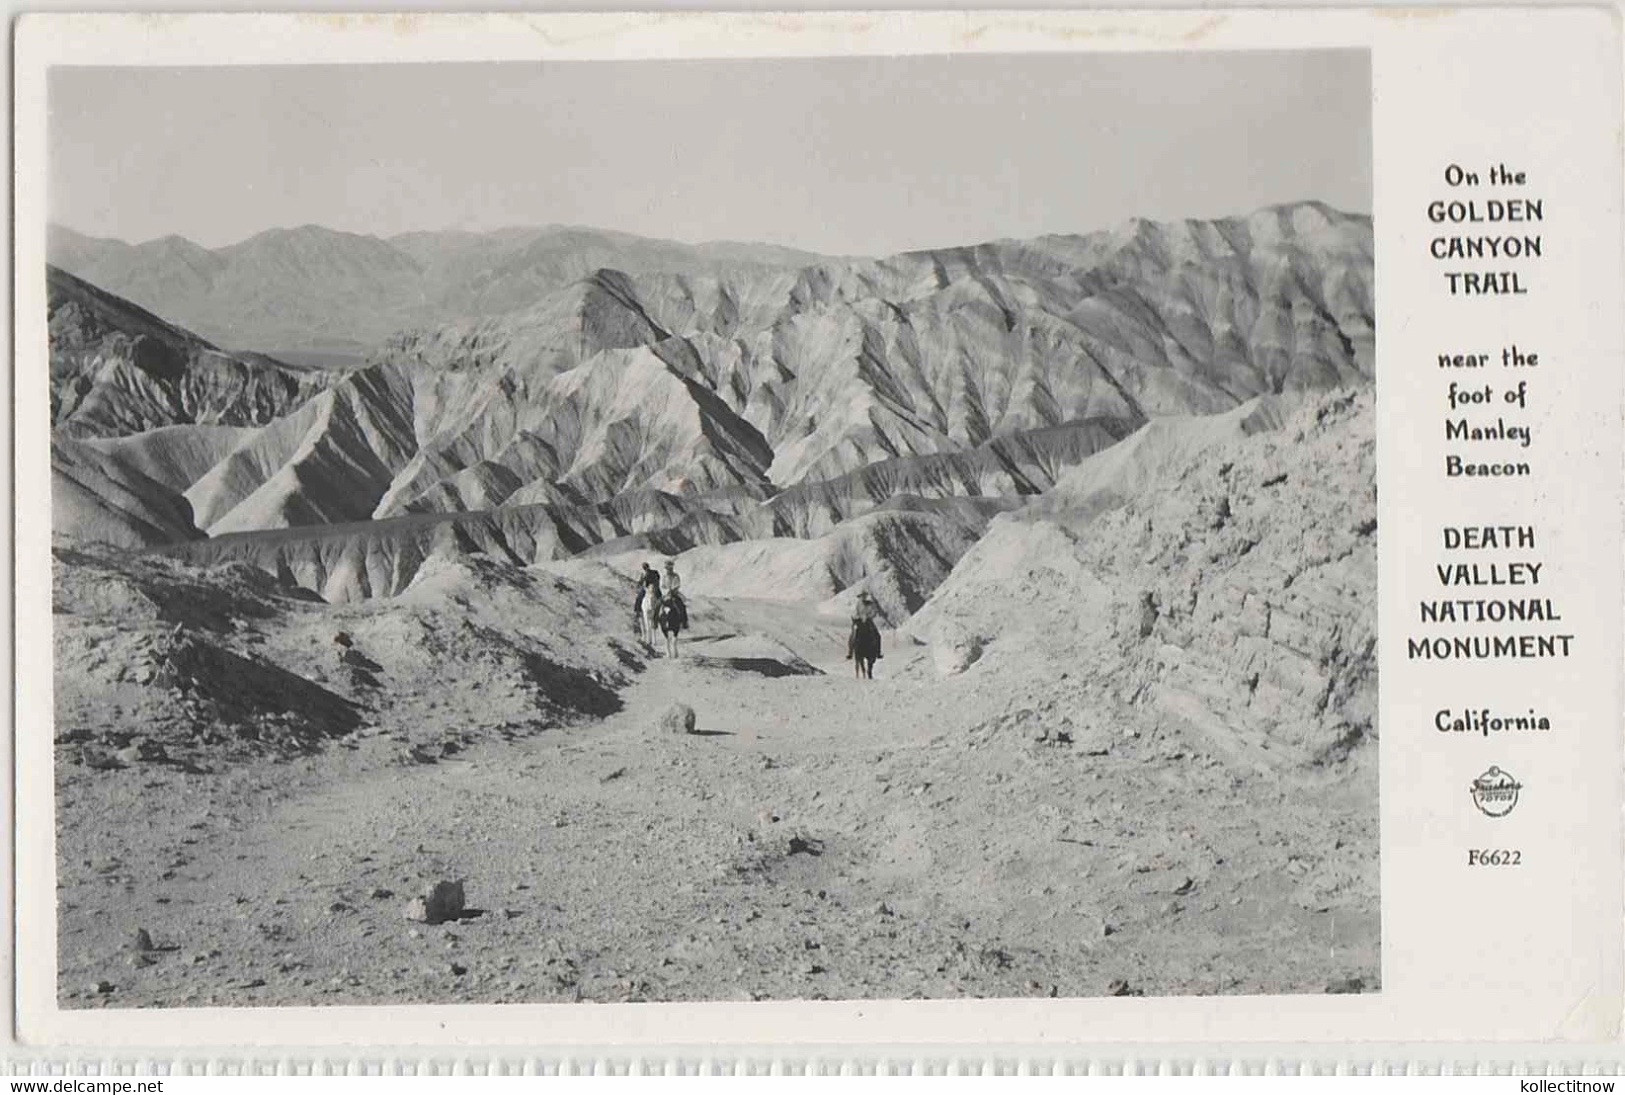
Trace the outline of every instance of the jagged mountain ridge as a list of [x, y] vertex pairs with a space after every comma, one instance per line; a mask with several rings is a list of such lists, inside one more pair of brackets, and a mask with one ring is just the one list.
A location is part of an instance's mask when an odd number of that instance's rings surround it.
[[52, 425], [59, 434], [72, 437], [117, 437], [177, 424], [262, 425], [290, 411], [331, 382], [330, 374], [297, 369], [261, 355], [228, 353], [197, 336], [58, 268], [47, 267], [47, 312]]
[[[389, 339], [367, 368], [329, 377], [326, 389], [264, 427], [183, 446], [170, 437], [159, 448], [188, 451], [184, 475], [165, 456], [162, 475], [149, 476], [132, 448], [61, 454], [79, 495], [127, 518], [123, 540], [149, 544], [213, 535], [542, 506], [555, 532], [517, 535], [531, 559], [621, 544], [673, 551], [767, 536], [819, 537], [898, 498], [1008, 500], [1044, 492], [1070, 467], [1166, 414], [1215, 414], [1257, 395], [1365, 383], [1371, 375], [1370, 222], [1309, 203], [1218, 222], [1134, 223], [1119, 231], [781, 268], [754, 265], [650, 275], [598, 269], [515, 312]], [[129, 503], [155, 484], [162, 491], [147, 508]], [[511, 513], [494, 521], [541, 526]]]
[[[718, 397], [743, 426], [719, 412], [707, 418], [739, 435], [760, 434], [773, 459], [758, 469], [761, 484], [776, 489], [806, 480], [836, 478], [880, 460], [964, 451], [1001, 436], [1087, 420], [1114, 422], [1120, 435], [1156, 415], [1220, 412], [1258, 394], [1369, 382], [1372, 348], [1369, 221], [1306, 205], [1230, 221], [1159, 226], [1142, 223], [1126, 234], [1009, 243], [732, 276], [599, 274], [523, 312], [396, 336], [375, 360], [459, 378], [468, 387], [507, 385], [522, 391], [592, 362], [594, 356], [641, 343], [679, 377]], [[482, 414], [439, 421], [425, 445], [426, 462], [454, 473], [495, 457], [492, 444], [507, 444], [501, 424]]]

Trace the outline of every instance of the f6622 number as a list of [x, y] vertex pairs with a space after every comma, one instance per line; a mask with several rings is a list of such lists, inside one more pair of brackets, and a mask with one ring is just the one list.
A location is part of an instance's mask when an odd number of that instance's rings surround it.
[[1471, 849], [1468, 853], [1468, 866], [1504, 867], [1521, 865], [1521, 849]]

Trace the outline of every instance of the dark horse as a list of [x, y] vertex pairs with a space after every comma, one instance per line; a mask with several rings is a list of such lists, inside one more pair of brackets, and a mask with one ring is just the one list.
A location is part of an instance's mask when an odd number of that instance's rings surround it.
[[678, 594], [672, 593], [662, 598], [655, 612], [655, 622], [665, 637], [668, 657], [677, 657], [677, 637], [680, 632], [688, 627], [688, 616], [685, 603]]
[[849, 658], [854, 662], [855, 674], [859, 679], [872, 679], [874, 663], [881, 657], [881, 636], [873, 620], [857, 619], [853, 621], [849, 642]]

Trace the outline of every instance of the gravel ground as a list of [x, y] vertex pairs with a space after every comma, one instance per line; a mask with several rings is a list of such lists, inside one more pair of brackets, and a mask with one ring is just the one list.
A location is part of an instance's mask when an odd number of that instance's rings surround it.
[[[1155, 723], [1141, 709], [1104, 710], [1050, 667], [935, 680], [925, 648], [892, 634], [875, 682], [857, 682], [840, 658], [841, 625], [800, 606], [721, 601], [697, 605], [695, 638], [676, 661], [645, 655], [605, 716], [523, 733], [455, 733], [514, 670], [500, 659], [471, 660], [450, 678], [397, 681], [379, 713], [313, 754], [251, 759], [206, 770], [144, 759], [107, 771], [58, 758], [59, 997], [65, 1007], [919, 997], [1371, 991], [1379, 986], [1374, 754], [1317, 774], [1264, 772], [1207, 752], [1202, 735]], [[464, 883], [463, 917], [433, 926], [405, 918], [409, 902], [441, 879]], [[695, 709], [697, 734], [664, 732], [659, 717], [677, 702]], [[255, 624], [276, 647], [278, 620]]]

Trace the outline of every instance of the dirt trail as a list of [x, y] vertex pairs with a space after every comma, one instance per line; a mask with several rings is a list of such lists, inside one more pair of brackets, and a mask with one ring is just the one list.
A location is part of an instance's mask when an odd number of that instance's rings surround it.
[[[719, 602], [697, 607], [695, 636], [678, 661], [654, 658], [621, 695], [622, 710], [592, 725], [475, 746], [431, 764], [400, 763], [400, 728], [444, 716], [444, 694], [479, 682], [443, 682], [397, 704], [387, 722], [320, 756], [208, 776], [151, 767], [62, 780], [60, 986], [65, 1006], [1072, 995], [1136, 992], [1323, 991], [1357, 976], [1373, 988], [1376, 964], [1375, 857], [1366, 858], [1353, 811], [1323, 808], [1337, 786], [1250, 785], [1246, 812], [1222, 763], [1148, 731], [1092, 752], [1037, 743], [1023, 714], [979, 709], [974, 690], [898, 675], [923, 653], [890, 635], [877, 681], [856, 682], [841, 659], [844, 624], [795, 605]], [[440, 878], [463, 880], [476, 916], [434, 927], [403, 920], [406, 901]], [[697, 710], [697, 735], [662, 734], [658, 715], [677, 701]], [[141, 927], [161, 950], [140, 954], [128, 942]]]

